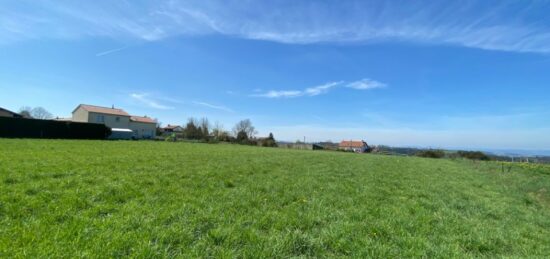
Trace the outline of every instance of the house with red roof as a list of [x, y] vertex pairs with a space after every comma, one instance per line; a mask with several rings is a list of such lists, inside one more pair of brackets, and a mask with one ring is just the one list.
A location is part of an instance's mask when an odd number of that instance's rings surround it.
[[357, 141], [352, 140], [346, 141], [348, 140], [344, 140], [339, 143], [338, 147], [340, 150], [351, 151], [358, 153], [361, 153], [368, 152], [370, 149], [368, 145], [365, 141], [361, 140]]
[[153, 138], [156, 134], [157, 121], [147, 116], [139, 116], [131, 115], [122, 109], [113, 107], [110, 108], [92, 105], [80, 104], [72, 111], [72, 121], [81, 122], [105, 124], [108, 127], [115, 133], [131, 132], [131, 138], [142, 139]]

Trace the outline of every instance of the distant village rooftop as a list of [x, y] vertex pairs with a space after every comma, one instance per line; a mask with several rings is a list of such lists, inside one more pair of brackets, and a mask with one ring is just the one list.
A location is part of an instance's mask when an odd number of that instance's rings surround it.
[[356, 141], [352, 140], [348, 141], [344, 140], [342, 141], [341, 141], [339, 145], [341, 148], [346, 147], [354, 147], [359, 148], [365, 146], [367, 146], [367, 143], [365, 141], [361, 140]]
[[350, 140], [348, 141], [344, 140], [339, 143], [338, 148], [342, 150], [357, 152], [359, 153], [368, 152], [369, 148], [368, 144], [365, 141], [361, 140], [353, 141], [355, 140]]

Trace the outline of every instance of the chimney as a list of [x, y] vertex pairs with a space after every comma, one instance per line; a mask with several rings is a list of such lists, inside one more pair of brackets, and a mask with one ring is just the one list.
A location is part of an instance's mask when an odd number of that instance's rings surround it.
[[112, 106], [112, 109], [114, 109], [114, 103]]

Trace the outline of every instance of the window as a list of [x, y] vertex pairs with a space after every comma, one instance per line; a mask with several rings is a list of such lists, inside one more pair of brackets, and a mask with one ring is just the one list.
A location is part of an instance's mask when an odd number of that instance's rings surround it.
[[120, 117], [116, 117], [115, 120], [116, 122], [120, 122]]
[[96, 120], [97, 123], [104, 123], [104, 116], [102, 115], [97, 115]]

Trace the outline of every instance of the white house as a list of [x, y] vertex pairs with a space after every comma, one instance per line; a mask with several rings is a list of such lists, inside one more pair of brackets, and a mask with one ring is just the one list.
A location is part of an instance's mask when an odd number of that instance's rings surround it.
[[80, 122], [97, 123], [105, 124], [108, 128], [123, 129], [130, 129], [133, 133], [133, 137], [138, 139], [149, 138], [153, 138], [156, 133], [157, 122], [153, 119], [146, 116], [134, 116], [129, 114], [124, 110], [112, 107], [112, 108], [90, 105], [80, 104], [72, 111], [72, 121]]
[[340, 142], [338, 147], [342, 150], [351, 151], [359, 153], [363, 153], [368, 151], [370, 149], [369, 148], [368, 144], [364, 141], [363, 140], [357, 141], [352, 141], [354, 140], [346, 141], [344, 140]]

